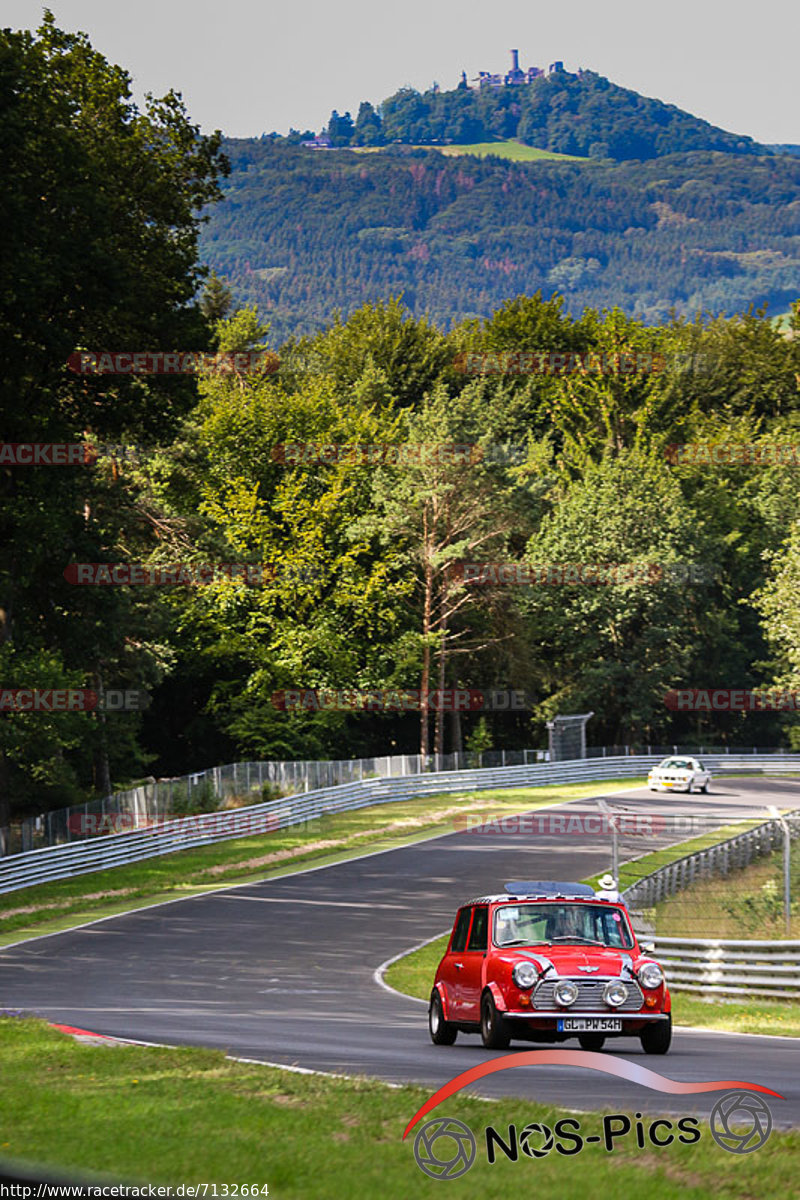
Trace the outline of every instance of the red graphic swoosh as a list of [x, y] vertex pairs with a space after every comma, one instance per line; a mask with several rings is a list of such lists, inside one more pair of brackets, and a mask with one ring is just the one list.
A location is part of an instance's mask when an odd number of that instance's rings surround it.
[[439, 1104], [470, 1084], [496, 1072], [519, 1066], [556, 1065], [582, 1067], [613, 1075], [666, 1094], [682, 1095], [721, 1090], [741, 1089], [769, 1094], [784, 1099], [782, 1095], [764, 1086], [733, 1079], [688, 1083], [673, 1080], [638, 1064], [591, 1051], [538, 1050], [503, 1055], [461, 1073], [434, 1093], [414, 1115], [403, 1134], [403, 1141], [417, 1122]]

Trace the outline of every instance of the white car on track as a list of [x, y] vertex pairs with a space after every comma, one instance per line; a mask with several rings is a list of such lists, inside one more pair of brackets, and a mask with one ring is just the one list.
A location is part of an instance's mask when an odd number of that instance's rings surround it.
[[656, 767], [651, 770], [648, 776], [648, 786], [651, 791], [684, 791], [690, 794], [695, 789], [707, 794], [711, 777], [710, 773], [696, 757], [672, 756], [665, 759]]

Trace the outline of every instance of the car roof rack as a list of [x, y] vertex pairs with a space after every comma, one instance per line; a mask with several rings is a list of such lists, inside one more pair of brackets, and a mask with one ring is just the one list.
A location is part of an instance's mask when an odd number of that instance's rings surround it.
[[585, 884], [573, 882], [541, 881], [513, 881], [505, 884], [505, 890], [509, 895], [517, 897], [525, 896], [568, 897], [594, 897], [595, 893], [593, 888]]

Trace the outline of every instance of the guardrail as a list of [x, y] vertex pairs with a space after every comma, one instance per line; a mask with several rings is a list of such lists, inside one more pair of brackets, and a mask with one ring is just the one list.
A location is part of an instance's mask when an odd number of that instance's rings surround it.
[[655, 953], [666, 973], [669, 986], [681, 991], [697, 992], [709, 995], [795, 999], [800, 998], [800, 941], [779, 941], [694, 939], [655, 937]]
[[[25, 819], [12, 827], [0, 827], [0, 857], [81, 840], [98, 832], [107, 833], [118, 817], [125, 816], [125, 828], [143, 828], [184, 812], [208, 807], [196, 801], [241, 799], [256, 794], [262, 799], [265, 787], [282, 796], [370, 779], [533, 764], [550, 761], [547, 750], [523, 749], [429, 755], [399, 755], [357, 759], [322, 761], [250, 761], [218, 766], [179, 777], [147, 780], [130, 789]], [[705, 748], [647, 746], [587, 747], [586, 758], [662, 758], [671, 754], [707, 758]], [[726, 764], [736, 760], [751, 764], [760, 756], [769, 756], [773, 761], [784, 754], [781, 750], [728, 747], [711, 757]]]
[[[732, 870], [742, 869], [755, 859], [770, 853], [783, 844], [784, 835], [781, 823], [776, 820], [769, 820], [751, 829], [706, 848], [677, 859], [637, 881], [621, 894], [628, 909], [650, 908], [699, 880], [714, 875], [727, 875]], [[800, 809], [785, 815], [790, 825], [796, 824], [800, 816]]]
[[248, 798], [263, 799], [332, 787], [373, 778], [403, 777], [416, 774], [532, 764], [545, 760], [545, 750], [524, 749], [427, 755], [399, 755], [328, 761], [297, 760], [285, 761], [260, 760], [221, 765], [178, 777], [146, 780], [133, 787], [75, 805], [25, 818], [12, 828], [0, 828], [0, 857], [80, 840], [99, 832], [106, 833], [123, 816], [125, 829], [145, 828], [154, 822], [208, 808], [208, 802]]
[[[655, 759], [647, 755], [615, 758], [577, 760], [570, 762], [423, 774], [398, 778], [376, 779], [314, 791], [236, 809], [165, 821], [144, 829], [94, 837], [77, 842], [19, 853], [0, 859], [0, 894], [37, 884], [88, 873], [189, 848], [293, 826], [329, 813], [353, 810], [364, 806], [452, 792], [642, 777]], [[741, 763], [735, 756], [724, 755], [722, 764], [717, 756], [704, 759], [712, 771], [800, 770], [800, 755], [782, 755]]]

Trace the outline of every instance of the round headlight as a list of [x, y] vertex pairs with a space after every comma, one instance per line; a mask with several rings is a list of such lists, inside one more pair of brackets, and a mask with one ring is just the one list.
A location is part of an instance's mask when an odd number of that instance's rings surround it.
[[513, 970], [512, 975], [513, 980], [517, 987], [525, 989], [532, 987], [538, 979], [538, 971], [532, 962], [523, 961], [516, 964]]
[[603, 996], [605, 1003], [611, 1007], [618, 1007], [623, 1004], [628, 994], [628, 990], [624, 983], [618, 980], [615, 980], [608, 983], [604, 990]]
[[554, 990], [554, 997], [557, 1004], [562, 1007], [567, 1007], [573, 1004], [578, 996], [578, 989], [576, 985], [569, 981], [561, 981], [556, 986]]
[[658, 988], [664, 981], [664, 975], [660, 966], [654, 962], [648, 962], [642, 966], [638, 972], [638, 977], [643, 987], [650, 989]]

